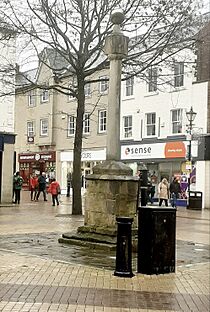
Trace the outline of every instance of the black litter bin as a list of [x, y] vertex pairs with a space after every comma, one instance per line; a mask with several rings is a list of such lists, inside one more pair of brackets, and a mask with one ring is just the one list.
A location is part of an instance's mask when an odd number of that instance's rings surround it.
[[149, 274], [147, 275], [156, 274], [161, 274], [166, 273], [175, 272], [175, 251], [176, 229], [176, 209], [169, 207], [139, 207], [138, 230], [138, 265], [137, 269], [138, 273]]
[[198, 210], [202, 210], [202, 192], [198, 191], [190, 191], [189, 194], [189, 204], [187, 208], [187, 209]]

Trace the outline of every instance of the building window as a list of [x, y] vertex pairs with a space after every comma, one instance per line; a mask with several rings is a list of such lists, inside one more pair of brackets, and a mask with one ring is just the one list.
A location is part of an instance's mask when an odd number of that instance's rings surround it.
[[40, 122], [40, 136], [48, 136], [48, 119], [41, 119]]
[[91, 84], [90, 83], [86, 83], [84, 87], [84, 90], [85, 96], [90, 96], [91, 94]]
[[68, 130], [67, 135], [69, 136], [73, 136], [75, 133], [75, 117], [73, 116], [68, 116], [68, 128], [67, 132]]
[[182, 133], [182, 110], [180, 109], [176, 109], [178, 110], [172, 110], [171, 114], [172, 120], [172, 132], [173, 134]]
[[99, 118], [98, 124], [99, 126], [98, 130], [100, 134], [101, 133], [106, 132], [107, 120], [107, 114], [106, 110], [101, 110], [100, 112], [99, 110], [99, 114], [98, 118]]
[[99, 92], [102, 93], [106, 93], [108, 90], [108, 77], [106, 76], [102, 76], [98, 78], [100, 79], [99, 86]]
[[36, 106], [36, 90], [32, 90], [29, 92], [28, 99], [28, 105], [29, 107], [33, 107]]
[[126, 80], [126, 96], [132, 96], [134, 92], [134, 77], [130, 77], [130, 78]]
[[151, 67], [148, 71], [148, 92], [153, 92], [157, 91], [157, 68], [155, 67]]
[[89, 113], [85, 113], [84, 116], [83, 132], [83, 133], [87, 134], [90, 133], [90, 115]]
[[27, 123], [27, 136], [30, 137], [34, 137], [34, 132], [35, 134], [34, 127], [34, 122], [32, 121], [28, 122]]
[[178, 62], [174, 63], [174, 86], [176, 87], [180, 87], [184, 85], [184, 63], [182, 62]]
[[156, 134], [156, 114], [154, 113], [148, 113], [150, 114], [146, 114], [146, 135], [148, 136], [152, 136]]
[[68, 96], [68, 100], [72, 100], [76, 98], [75, 97], [72, 93], [72, 91], [75, 92], [77, 91], [77, 78], [75, 77], [73, 77], [71, 82], [69, 83], [68, 88], [69, 88], [68, 92], [69, 92]]
[[45, 89], [43, 91], [42, 89], [41, 98], [41, 103], [47, 102], [49, 99], [49, 91]]
[[124, 138], [127, 138], [132, 137], [132, 116], [124, 116], [123, 118], [124, 134]]

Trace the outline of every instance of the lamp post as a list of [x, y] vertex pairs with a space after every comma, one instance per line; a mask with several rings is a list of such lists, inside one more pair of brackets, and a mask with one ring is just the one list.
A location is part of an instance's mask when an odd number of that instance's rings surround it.
[[[187, 118], [189, 122], [188, 128], [189, 130], [189, 139], [188, 152], [187, 159], [190, 165], [191, 170], [190, 171], [192, 170], [192, 135], [193, 121], [194, 121], [197, 114], [198, 113], [194, 112], [192, 106], [191, 106], [190, 110], [187, 112], [186, 113]], [[189, 207], [190, 189], [190, 175], [189, 173], [188, 182], [188, 207]]]

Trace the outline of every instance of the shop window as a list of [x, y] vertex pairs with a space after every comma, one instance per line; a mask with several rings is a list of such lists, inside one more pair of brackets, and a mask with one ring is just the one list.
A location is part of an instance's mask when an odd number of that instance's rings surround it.
[[83, 132], [85, 134], [89, 134], [90, 132], [90, 115], [89, 113], [85, 113], [84, 116]]
[[150, 67], [148, 71], [148, 92], [153, 92], [157, 91], [157, 68], [155, 67]]
[[184, 85], [184, 62], [175, 62], [174, 65], [174, 87], [180, 87]]
[[178, 110], [172, 110], [171, 112], [172, 128], [172, 133], [175, 134], [182, 133], [182, 110], [180, 109], [176, 109]]
[[134, 77], [131, 77], [127, 79], [126, 82], [126, 96], [132, 96], [134, 93]]
[[68, 131], [67, 136], [73, 136], [75, 133], [75, 117], [73, 116], [68, 116]]
[[103, 93], [107, 93], [108, 89], [108, 77], [106, 76], [100, 76], [99, 79], [100, 79], [99, 86], [99, 92], [103, 94]]
[[33, 107], [36, 106], [36, 90], [32, 90], [29, 92], [28, 99], [28, 105], [29, 107]]
[[100, 112], [99, 110], [98, 121], [98, 131], [99, 133], [103, 133], [106, 132], [107, 122], [107, 111], [105, 110], [101, 110]]
[[45, 89], [41, 91], [41, 103], [47, 102], [49, 99], [49, 90]]
[[146, 114], [146, 135], [149, 136], [154, 136], [156, 133], [156, 114], [154, 113], [150, 113]]
[[41, 119], [40, 122], [40, 136], [48, 136], [48, 119]]
[[123, 118], [124, 136], [123, 134], [124, 138], [126, 138], [132, 137], [132, 116], [124, 116]]

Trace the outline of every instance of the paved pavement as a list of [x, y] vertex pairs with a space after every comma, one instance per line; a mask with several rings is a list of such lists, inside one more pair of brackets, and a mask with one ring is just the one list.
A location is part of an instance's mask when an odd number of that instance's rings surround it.
[[161, 275], [150, 275], [137, 274], [133, 268], [135, 274], [133, 278], [123, 278], [114, 276], [113, 271], [115, 260], [113, 254], [105, 254], [90, 250], [58, 244], [56, 239], [64, 232], [76, 231], [77, 227], [83, 223], [83, 216], [71, 216], [70, 200], [63, 196], [61, 206], [52, 208], [51, 202], [30, 202], [28, 192], [23, 192], [23, 201], [20, 206], [16, 205], [0, 205], [0, 311], [6, 312], [11, 311], [21, 311], [25, 312], [46, 311], [97, 312], [102, 311], [107, 312], [168, 311], [198, 311], [202, 312], [209, 311], [209, 275], [209, 229], [210, 222], [209, 211], [190, 211], [180, 207], [177, 212], [177, 262], [176, 273]]

